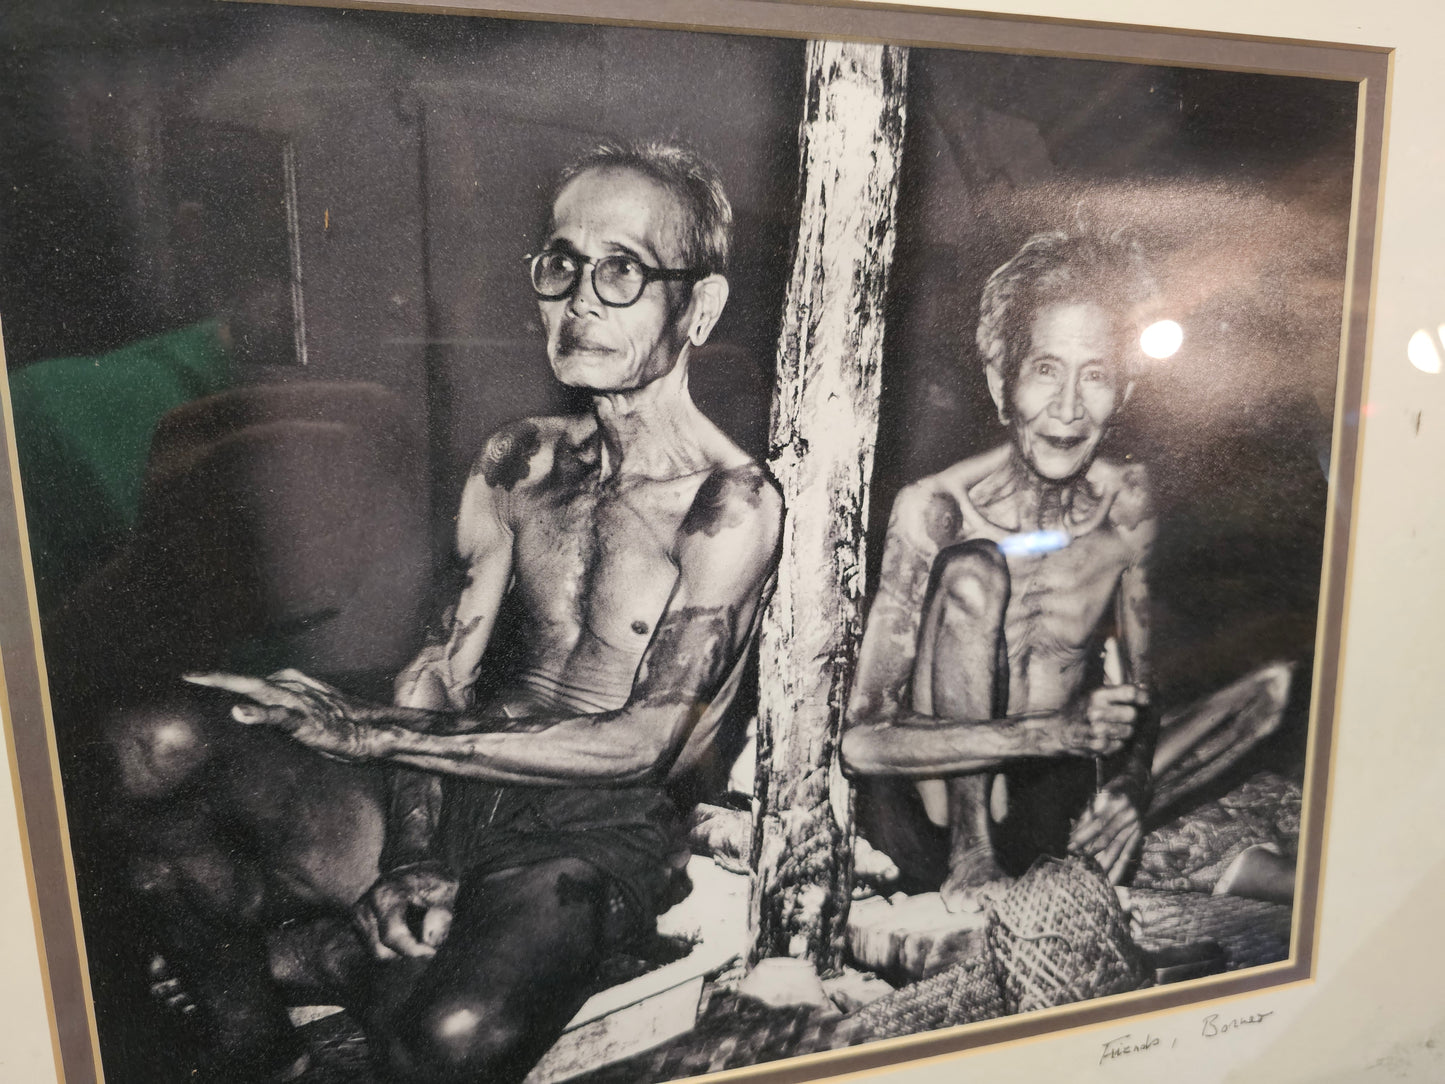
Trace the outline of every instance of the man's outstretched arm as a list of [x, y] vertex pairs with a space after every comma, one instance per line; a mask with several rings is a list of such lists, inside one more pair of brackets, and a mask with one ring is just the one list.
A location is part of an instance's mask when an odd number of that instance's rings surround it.
[[743, 648], [765, 585], [775, 567], [782, 502], [757, 466], [721, 471], [705, 482], [679, 531], [675, 552], [679, 572], [676, 586], [640, 664], [627, 705], [617, 711], [559, 718], [538, 717], [516, 720], [511, 732], [454, 732], [475, 726], [470, 714], [354, 705], [333, 694], [319, 695], [255, 678], [211, 674], [199, 680], [257, 700], [235, 710], [240, 721], [280, 726], [314, 749], [348, 758], [385, 760], [429, 771], [505, 783], [541, 785], [625, 785], [663, 775]]

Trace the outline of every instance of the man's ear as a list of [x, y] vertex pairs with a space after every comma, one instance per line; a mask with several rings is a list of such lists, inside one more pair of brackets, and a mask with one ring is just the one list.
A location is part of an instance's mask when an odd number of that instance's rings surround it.
[[985, 363], [985, 377], [989, 391], [997, 409], [1000, 421], [1007, 421], [1008, 413], [1005, 403], [1005, 382], [1001, 371], [994, 363]]
[[720, 274], [712, 274], [698, 281], [693, 287], [691, 302], [688, 312], [687, 336], [690, 343], [695, 346], [703, 346], [720, 317], [729, 295], [729, 285], [727, 279]]

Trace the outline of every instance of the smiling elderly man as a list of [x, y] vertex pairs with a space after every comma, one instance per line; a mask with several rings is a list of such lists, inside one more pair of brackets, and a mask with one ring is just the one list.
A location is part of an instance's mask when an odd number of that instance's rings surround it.
[[[1149, 569], [1156, 526], [1144, 467], [1097, 455], [1109, 426], [1132, 393], [1137, 316], [1151, 286], [1132, 250], [1106, 239], [1052, 233], [1036, 235], [991, 276], [983, 292], [977, 339], [987, 386], [1009, 440], [902, 489], [892, 510], [876, 597], [869, 614], [841, 749], [846, 769], [859, 778], [861, 828], [873, 844], [897, 863], [912, 890], [940, 889], [951, 909], [978, 910], [983, 896], [1043, 854], [1083, 853], [1094, 857], [1115, 882], [1121, 881], [1140, 844], [1158, 724], [1148, 706]], [[1112, 624], [1125, 659], [1110, 685], [1092, 664]]]
[[[655, 144], [600, 147], [564, 172], [554, 198], [550, 231], [529, 266], [554, 374], [592, 396], [588, 414], [521, 420], [491, 437], [462, 493], [456, 538], [467, 576], [443, 637], [427, 645], [397, 680], [394, 706], [364, 704], [294, 671], [263, 679], [213, 673], [190, 680], [248, 698], [232, 710], [244, 727], [192, 711], [150, 711], [123, 719], [114, 735], [119, 748], [174, 741], [189, 727], [205, 752], [177, 767], [135, 878], [157, 903], [171, 987], [182, 985], [223, 1056], [220, 1074], [297, 1074], [305, 1064], [283, 1009], [286, 988], [343, 995], [362, 1017], [379, 1064], [407, 1081], [504, 1080], [522, 1077], [580, 1006], [607, 952], [652, 926], [677, 856], [676, 812], [662, 784], [706, 754], [735, 681], [776, 563], [782, 501], [764, 473], [695, 407], [687, 389], [690, 356], [710, 335], [728, 297], [726, 266], [731, 209], [714, 170], [687, 150]], [[505, 595], [522, 613], [520, 641], [505, 648], [519, 663], [492, 695], [473, 703]], [[326, 917], [351, 908], [352, 927]]]

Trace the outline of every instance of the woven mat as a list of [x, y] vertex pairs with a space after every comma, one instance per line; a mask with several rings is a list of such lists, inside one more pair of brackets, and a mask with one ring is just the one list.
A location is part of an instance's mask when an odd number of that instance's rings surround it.
[[1140, 988], [1153, 977], [1130, 933], [1130, 924], [1115, 891], [1096, 864], [1088, 858], [1072, 857], [1063, 860], [1041, 859], [1005, 893], [989, 915], [988, 939], [1002, 987], [1006, 1009], [1010, 1014], [1077, 1002]]
[[859, 1010], [850, 1017], [850, 1037], [859, 1042], [906, 1036], [943, 1027], [995, 1018], [1004, 1015], [1006, 1011], [993, 959], [988, 955], [981, 955], [949, 968], [935, 976], [910, 985]]
[[1230, 863], [1248, 847], [1264, 844], [1287, 856], [1297, 852], [1302, 794], [1299, 784], [1271, 772], [1260, 772], [1218, 799], [1205, 803], [1165, 823], [1145, 837], [1133, 884], [1139, 888], [1185, 892], [1210, 892]]
[[774, 1009], [728, 994], [715, 998], [695, 1030], [667, 1045], [579, 1078], [587, 1084], [632, 1084], [697, 1075], [881, 1039], [904, 1036], [1139, 988], [1150, 980], [1141, 954], [1130, 937], [1128, 918], [1098, 867], [1085, 858], [1041, 862], [1009, 889], [988, 918], [988, 950], [930, 978], [902, 988], [846, 1017], [813, 1008]]
[[1229, 971], [1285, 960], [1289, 952], [1292, 912], [1291, 906], [1227, 896], [1215, 896], [1191, 892], [1165, 892], [1134, 888], [1129, 891], [1130, 907], [1139, 924], [1138, 943], [1148, 950], [1206, 940], [1216, 941], [1224, 951]]
[[847, 1045], [853, 1040], [843, 1026], [847, 1018], [811, 1007], [774, 1008], [727, 993], [717, 993], [694, 1030], [668, 1044], [577, 1077], [570, 1084], [644, 1084], [745, 1067]]

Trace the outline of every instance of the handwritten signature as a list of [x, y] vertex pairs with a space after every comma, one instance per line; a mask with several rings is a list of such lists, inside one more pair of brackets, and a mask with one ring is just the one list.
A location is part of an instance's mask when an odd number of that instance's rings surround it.
[[1264, 1011], [1222, 1021], [1219, 1014], [1208, 1014], [1202, 1020], [1201, 1035], [1205, 1038], [1212, 1038], [1235, 1031], [1247, 1026], [1261, 1023], [1269, 1017], [1273, 1015], [1273, 1011]]
[[[1103, 1065], [1120, 1059], [1161, 1049], [1174, 1049], [1179, 1043], [1178, 1036], [1170, 1037], [1166, 1034], [1163, 1038], [1147, 1031], [1141, 1038], [1129, 1033], [1108, 1040], [1103, 1043], [1098, 1064]], [[1267, 1010], [1223, 1019], [1219, 1013], [1206, 1014], [1200, 1022], [1200, 1034], [1202, 1038], [1210, 1039], [1229, 1034], [1250, 1026], [1261, 1024], [1274, 1014], [1274, 1010]], [[1167, 1038], [1169, 1046], [1164, 1046]]]
[[1160, 1038], [1147, 1033], [1142, 1040], [1135, 1040], [1130, 1033], [1104, 1042], [1099, 1062], [1101, 1065], [1111, 1060], [1155, 1049], [1162, 1043]]

